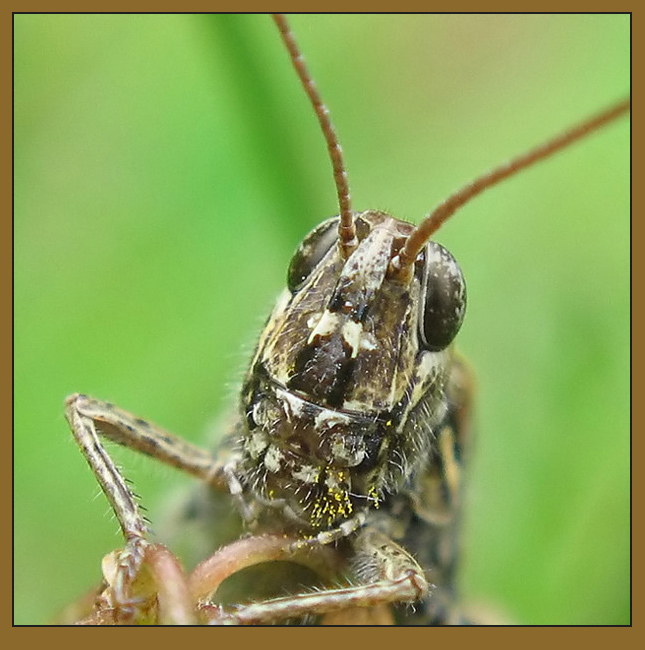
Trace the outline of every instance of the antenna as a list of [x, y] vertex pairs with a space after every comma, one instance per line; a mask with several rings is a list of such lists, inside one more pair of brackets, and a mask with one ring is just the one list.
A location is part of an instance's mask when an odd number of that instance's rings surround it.
[[463, 205], [482, 192], [510, 176], [557, 152], [615, 119], [630, 110], [631, 98], [627, 99], [582, 122], [541, 145], [484, 174], [458, 190], [445, 200], [428, 215], [424, 219], [408, 238], [400, 253], [392, 261], [392, 268], [397, 272], [411, 268], [416, 257], [432, 234]]
[[327, 144], [327, 148], [331, 159], [340, 212], [339, 235], [339, 244], [343, 257], [347, 258], [357, 245], [356, 230], [351, 207], [350, 193], [340, 145], [329, 116], [329, 111], [323, 102], [312, 77], [307, 69], [303, 56], [298, 47], [284, 14], [273, 14], [273, 18], [279, 30], [292, 62], [305, 91], [311, 102]]

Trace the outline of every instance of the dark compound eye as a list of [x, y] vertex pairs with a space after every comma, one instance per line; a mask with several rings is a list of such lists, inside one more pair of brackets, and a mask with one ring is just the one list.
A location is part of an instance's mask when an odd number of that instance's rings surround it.
[[292, 258], [288, 270], [287, 285], [292, 294], [301, 288], [311, 273], [335, 243], [337, 239], [338, 217], [334, 217], [321, 223], [308, 234], [301, 243]]
[[442, 350], [450, 344], [460, 329], [465, 314], [466, 302], [466, 287], [462, 273], [454, 257], [443, 246], [430, 241], [425, 248], [425, 260], [423, 294], [423, 304], [420, 321], [420, 336], [423, 347], [432, 351]]

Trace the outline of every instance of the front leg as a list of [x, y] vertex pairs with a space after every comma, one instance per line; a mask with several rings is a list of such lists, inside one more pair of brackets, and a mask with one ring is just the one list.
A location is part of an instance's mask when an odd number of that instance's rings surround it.
[[[297, 619], [310, 615], [325, 615], [322, 624], [337, 624], [337, 613], [367, 609], [378, 612], [379, 624], [391, 624], [392, 620], [386, 606], [391, 603], [412, 603], [424, 599], [428, 594], [429, 586], [422, 569], [410, 554], [382, 533], [368, 526], [357, 532], [349, 542], [350, 554], [346, 559], [353, 575], [353, 582], [345, 587], [323, 589], [239, 606], [230, 609], [201, 602], [201, 612], [207, 623], [215, 625], [231, 624], [242, 625], [270, 624], [290, 619]], [[304, 547], [288, 538], [281, 540], [277, 538], [275, 550], [265, 542], [260, 550], [274, 552], [272, 559], [283, 559], [280, 554], [288, 555], [302, 551]], [[209, 572], [200, 569], [191, 578], [192, 583], [205, 582], [203, 576]], [[313, 553], [327, 551], [328, 547], [320, 546], [310, 548]], [[254, 543], [259, 546], [261, 538], [250, 538]], [[213, 564], [220, 565], [224, 564], [219, 561]]]
[[108, 403], [78, 393], [67, 398], [65, 413], [73, 435], [109, 502], [121, 527], [126, 543], [115, 559], [108, 597], [110, 607], [119, 613], [119, 617], [125, 620], [136, 617], [138, 600], [133, 592], [132, 586], [142, 566], [146, 552], [150, 545], [147, 538], [149, 532], [147, 522], [129, 486], [100, 441], [101, 436], [155, 458], [198, 477], [220, 490], [227, 490], [226, 481], [221, 466], [211, 454], [175, 436]]

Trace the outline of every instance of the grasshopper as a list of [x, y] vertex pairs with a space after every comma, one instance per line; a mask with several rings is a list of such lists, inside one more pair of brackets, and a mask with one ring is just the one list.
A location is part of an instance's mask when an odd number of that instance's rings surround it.
[[[338, 191], [340, 214], [310, 232], [292, 259], [287, 288], [267, 324], [241, 391], [241, 412], [217, 455], [190, 445], [107, 403], [80, 395], [69, 397], [66, 412], [73, 432], [112, 504], [126, 536], [127, 546], [105, 562], [106, 585], [88, 622], [135, 622], [139, 621], [263, 623], [317, 614], [330, 623], [338, 610], [370, 611], [377, 622], [461, 623], [452, 592], [461, 486], [461, 456], [466, 454], [470, 384], [465, 366], [453, 353], [451, 346], [465, 311], [465, 283], [453, 256], [428, 238], [455, 209], [476, 194], [629, 110], [627, 101], [461, 189], [416, 228], [376, 211], [353, 213], [338, 143], [283, 17], [277, 23], [317, 113], [328, 144]], [[188, 471], [216, 490], [229, 494], [254, 536], [218, 551], [186, 579], [167, 549], [149, 544], [145, 523], [127, 486], [100, 444], [101, 434]], [[223, 579], [249, 563], [287, 559], [302, 564], [331, 581], [349, 577], [347, 585], [226, 609], [208, 598]], [[389, 604], [416, 603], [417, 615], [404, 608], [389, 609]]]

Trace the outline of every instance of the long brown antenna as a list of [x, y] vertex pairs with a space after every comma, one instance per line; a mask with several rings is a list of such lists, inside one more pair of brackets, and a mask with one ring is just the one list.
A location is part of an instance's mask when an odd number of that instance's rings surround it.
[[351, 208], [350, 193], [340, 145], [329, 116], [329, 111], [322, 101], [313, 79], [307, 69], [303, 56], [298, 47], [284, 14], [273, 14], [273, 18], [279, 30], [290, 56], [292, 63], [311, 102], [324, 135], [332, 164], [340, 211], [339, 241], [343, 255], [347, 257], [357, 245], [356, 231]]
[[460, 189], [443, 202], [429, 215], [423, 220], [407, 240], [398, 257], [393, 260], [394, 268], [402, 269], [410, 267], [430, 236], [459, 208], [471, 199], [506, 178], [564, 148], [630, 110], [631, 99], [629, 98], [584, 121], [545, 143], [486, 173]]

